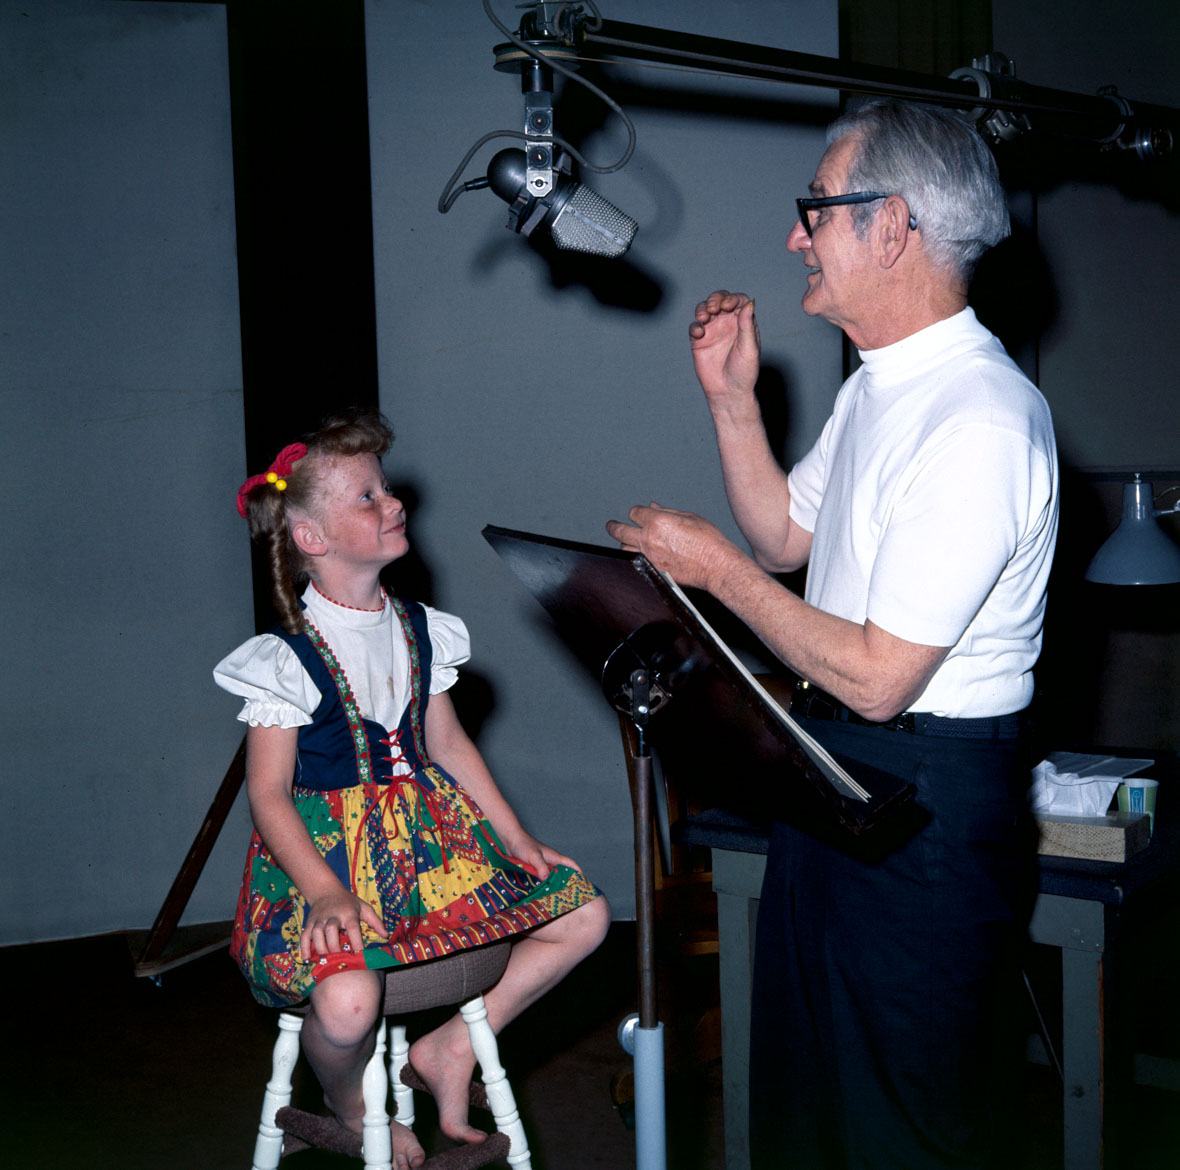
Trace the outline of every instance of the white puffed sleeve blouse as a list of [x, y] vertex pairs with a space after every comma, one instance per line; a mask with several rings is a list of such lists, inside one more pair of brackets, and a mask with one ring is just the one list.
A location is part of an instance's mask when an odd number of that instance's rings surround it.
[[[360, 610], [337, 604], [309, 585], [303, 596], [306, 617], [328, 643], [343, 668], [362, 715], [390, 729], [398, 727], [410, 699], [410, 660], [405, 635], [389, 597], [379, 611]], [[310, 723], [322, 695], [288, 644], [272, 633], [250, 639], [214, 667], [214, 679], [220, 687], [246, 700], [238, 719], [253, 726], [299, 727]], [[430, 693], [437, 694], [451, 687], [457, 679], [457, 667], [470, 658], [470, 640], [465, 624], [458, 617], [424, 606], [433, 654]]]

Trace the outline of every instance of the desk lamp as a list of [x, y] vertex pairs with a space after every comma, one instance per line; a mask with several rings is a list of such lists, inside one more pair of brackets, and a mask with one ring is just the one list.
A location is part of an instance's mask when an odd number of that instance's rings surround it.
[[1085, 573], [1085, 579], [1096, 583], [1120, 585], [1145, 585], [1180, 583], [1180, 549], [1157, 524], [1156, 517], [1180, 512], [1180, 500], [1170, 509], [1155, 509], [1151, 483], [1144, 481], [1140, 473], [1136, 473], [1132, 482], [1124, 484], [1122, 518], [1117, 528], [1098, 550]]

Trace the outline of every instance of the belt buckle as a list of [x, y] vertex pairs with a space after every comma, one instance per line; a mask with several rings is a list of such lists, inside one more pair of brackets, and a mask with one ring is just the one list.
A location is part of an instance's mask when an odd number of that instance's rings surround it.
[[791, 709], [795, 711], [797, 702], [797, 713], [805, 717], [831, 721], [839, 718], [840, 710], [836, 702], [820, 689], [802, 681], [797, 684], [792, 698]]

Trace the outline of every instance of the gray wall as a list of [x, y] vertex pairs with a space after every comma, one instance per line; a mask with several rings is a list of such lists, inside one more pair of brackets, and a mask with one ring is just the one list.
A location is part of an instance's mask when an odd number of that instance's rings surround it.
[[[0, 0], [3, 274], [0, 291], [0, 486], [9, 534], [0, 561], [5, 640], [2, 702], [6, 823], [0, 944], [150, 925], [241, 736], [210, 682], [213, 656], [252, 632], [249, 567], [232, 497], [243, 466], [243, 453], [225, 12], [221, 5], [56, 0], [52, 3]], [[192, 902], [189, 917], [204, 922], [230, 916], [247, 826], [239, 808]]]
[[[1170, 168], [1170, 204], [1107, 185], [1066, 177], [1041, 193], [1037, 201], [1038, 238], [1053, 285], [1052, 320], [1039, 345], [1039, 383], [1053, 410], [1063, 466], [1078, 470], [1063, 499], [1062, 539], [1048, 605], [1051, 629], [1042, 676], [1051, 681], [1062, 724], [1095, 742], [1177, 749], [1180, 737], [1180, 588], [1112, 589], [1083, 584], [1078, 571], [1118, 520], [1122, 485], [1086, 474], [1101, 469], [1170, 471], [1153, 485], [1160, 494], [1180, 477], [1180, 404], [1173, 351], [1180, 317], [1180, 214], [1176, 198], [1177, 166]], [[1102, 0], [1076, 0], [1067, 11], [1048, 0], [992, 0], [996, 46], [1015, 59], [1018, 77], [1087, 94], [1112, 84], [1130, 100], [1180, 108], [1177, 48], [1180, 43], [1180, 4], [1133, 0], [1115, 7]], [[1180, 537], [1180, 521], [1173, 517], [1162, 524], [1175, 537]]]
[[[247, 544], [230, 498], [244, 471], [224, 6], [117, 0], [0, 0], [3, 282], [0, 292], [0, 481], [15, 536], [0, 557], [6, 630], [1, 781], [10, 814], [0, 944], [150, 925], [240, 737], [236, 701], [212, 688], [210, 664], [253, 631]], [[485, 522], [603, 543], [602, 521], [652, 497], [728, 523], [706, 414], [690, 371], [685, 330], [695, 300], [720, 284], [757, 294], [769, 370], [781, 380], [783, 458], [796, 456], [819, 430], [840, 377], [839, 335], [800, 313], [801, 265], [781, 248], [819, 151], [830, 95], [700, 79], [676, 101], [653, 100], [650, 87], [682, 83], [628, 67], [614, 81], [639, 129], [639, 149], [626, 170], [590, 183], [642, 223], [626, 274], [632, 308], [618, 307], [619, 287], [589, 290], [503, 228], [507, 208], [488, 192], [464, 195], [447, 217], [434, 210], [440, 187], [469, 144], [488, 130], [518, 125], [523, 106], [514, 80], [491, 69], [495, 33], [478, 4], [371, 0], [367, 5], [383, 405], [399, 431], [389, 471], [412, 491], [412, 535], [422, 563], [406, 583], [469, 620], [476, 654], [459, 695], [471, 711], [487, 702], [478, 740], [533, 830], [580, 858], [626, 917], [632, 912], [629, 808], [612, 712], [546, 628], [543, 613], [478, 536]], [[1065, 457], [1078, 467], [1180, 463], [1176, 396], [1165, 349], [1174, 336], [1177, 215], [1110, 189], [1065, 181], [1040, 198], [1041, 239], [1060, 300], [1054, 325], [1040, 346], [1041, 379], [1054, 408]], [[1111, 27], [1105, 2], [1082, 0], [1063, 24], [1057, 4], [994, 0], [997, 40], [1029, 80], [1087, 91], [1112, 81], [1133, 98], [1180, 106], [1172, 64], [1177, 7], [1131, 0]], [[1176, 634], [1132, 631], [1094, 648], [1106, 664], [1094, 728], [1134, 742], [1177, 742]], [[606, 16], [834, 55], [837, 6], [610, 2]], [[231, 913], [248, 826], [240, 805], [223, 833], [185, 920], [221, 920]], [[592, 159], [614, 160], [623, 136], [609, 117], [584, 143]], [[1072, 640], [1092, 645], [1095, 626], [1081, 606]], [[578, 101], [561, 108], [592, 120], [592, 108]]]
[[[396, 0], [370, 0], [367, 7], [382, 403], [400, 432], [391, 470], [422, 494], [412, 521], [415, 542], [433, 573], [437, 602], [466, 616], [475, 638], [475, 661], [495, 701], [480, 741], [494, 768], [537, 832], [572, 852], [603, 882], [622, 915], [631, 913], [628, 805], [612, 712], [545, 627], [544, 615], [478, 537], [485, 522], [603, 544], [602, 522], [650, 499], [699, 511], [729, 526], [707, 417], [691, 374], [683, 331], [696, 299], [713, 286], [740, 288], [757, 294], [768, 367], [783, 378], [785, 460], [798, 454], [817, 434], [839, 379], [839, 344], [833, 329], [800, 313], [801, 264], [781, 249], [793, 219], [791, 199], [804, 188], [821, 149], [822, 93], [792, 94], [804, 104], [779, 120], [751, 103], [784, 96], [775, 87], [697, 78], [684, 83], [632, 66], [617, 70], [618, 84], [683, 85], [710, 96], [684, 110], [626, 95], [640, 135], [636, 156], [623, 172], [587, 180], [642, 224], [629, 258], [637, 281], [654, 281], [659, 301], [645, 310], [613, 308], [576, 279], [569, 280], [504, 228], [505, 207], [487, 192], [463, 195], [445, 218], [433, 210], [443, 180], [468, 144], [490, 129], [518, 126], [523, 106], [514, 80], [491, 69], [496, 34], [476, 12], [437, 36], [435, 8]], [[1176, 215], [1102, 186], [1065, 181], [1040, 198], [1041, 245], [1062, 302], [1036, 356], [1070, 467], [1178, 464], [1176, 397], [1164, 377], [1163, 350], [1175, 319]], [[1112, 81], [1140, 100], [1180, 105], [1169, 63], [1176, 15], [1142, 2], [1112, 30], [1104, 3], [1085, 2], [1062, 27], [1058, 6], [996, 2], [997, 46], [1017, 58], [1022, 77], [1087, 93]], [[835, 55], [835, 7], [615, 1], [603, 9], [608, 17]], [[1167, 686], [1175, 642], [1152, 634], [1147, 687], [1153, 701], [1127, 704], [1125, 681], [1097, 678], [1095, 733], [1110, 742], [1164, 743], [1177, 727], [1175, 689]], [[608, 117], [585, 145], [594, 160], [614, 160], [624, 139]], [[1092, 637], [1094, 655], [1122, 665], [1126, 637]], [[503, 141], [486, 146], [466, 173], [474, 177]], [[1099, 515], [1081, 539], [1100, 541], [1106, 519]], [[1132, 411], [1115, 387], [1141, 392]], [[1086, 618], [1072, 603], [1058, 612]]]
[[[1038, 203], [1038, 238], [1052, 276], [1056, 302], [1055, 318], [1040, 344], [1040, 386], [1053, 405], [1061, 455], [1081, 467], [1125, 466], [1180, 470], [1180, 414], [1174, 374], [1163, 361], [1175, 334], [1180, 303], [1175, 275], [1180, 266], [1180, 217], [1157, 200], [1130, 197], [1114, 187], [1067, 178], [1041, 194]], [[1177, 48], [1180, 44], [1180, 5], [1152, 0], [1131, 0], [1115, 9], [1105, 0], [1078, 0], [1069, 6], [1069, 20], [1062, 20], [1062, 5], [1044, 0], [992, 0], [995, 44], [1015, 60], [1018, 77], [1084, 94], [1113, 83], [1129, 100], [1180, 107], [1180, 72], [1177, 68]]]
[[[654, 299], [646, 308], [614, 308], [577, 281], [564, 285], [526, 241], [505, 229], [508, 207], [488, 191], [464, 194], [445, 217], [434, 208], [444, 182], [470, 145], [485, 132], [523, 124], [519, 79], [492, 70], [492, 47], [503, 39], [473, 2], [438, 35], [438, 6], [373, 0], [366, 7], [382, 404], [399, 436], [386, 465], [395, 481], [408, 481], [421, 497], [410, 519], [412, 540], [432, 572], [436, 603], [465, 617], [475, 642], [472, 669], [490, 688], [494, 706], [479, 739], [493, 771], [536, 835], [571, 853], [606, 890], [620, 916], [633, 916], [631, 814], [615, 716], [598, 690], [546, 628], [544, 613], [484, 542], [479, 530], [489, 523], [575, 540], [607, 544], [603, 522], [651, 499], [701, 512], [729, 525], [706, 408], [691, 371], [686, 332], [695, 303], [712, 288], [729, 287], [757, 294], [767, 360], [784, 378], [793, 455], [818, 431], [839, 382], [840, 346], [836, 331], [801, 314], [802, 264], [782, 249], [794, 219], [793, 201], [813, 175], [833, 97], [761, 84], [692, 80], [703, 108], [689, 114], [631, 95], [623, 101], [639, 132], [635, 157], [616, 175], [582, 177], [642, 225], [619, 279]], [[836, 55], [836, 6], [612, 0], [603, 15], [616, 19]], [[592, 162], [613, 162], [625, 141], [616, 119], [579, 144]], [[754, 108], [752, 103], [803, 100], [812, 127], [774, 119], [800, 110]], [[619, 69], [616, 83], [669, 84], [656, 70]], [[493, 152], [514, 143], [501, 139], [481, 150], [466, 177], [480, 176]], [[500, 18], [515, 23], [515, 10], [500, 2]], [[570, 129], [558, 104], [557, 132]]]

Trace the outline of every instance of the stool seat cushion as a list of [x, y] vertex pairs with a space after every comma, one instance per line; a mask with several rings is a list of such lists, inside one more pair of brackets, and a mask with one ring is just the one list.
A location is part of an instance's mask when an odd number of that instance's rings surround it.
[[383, 1015], [393, 1016], [445, 1006], [464, 1003], [487, 990], [499, 980], [507, 964], [511, 950], [511, 942], [497, 942], [436, 959], [413, 963], [401, 968], [387, 970]]
[[[396, 1016], [446, 1006], [464, 1003], [487, 990], [498, 981], [507, 965], [512, 944], [505, 940], [438, 958], [387, 970], [382, 1016]], [[289, 1015], [306, 1016], [310, 1008], [310, 1002], [305, 1000], [283, 1009]]]

